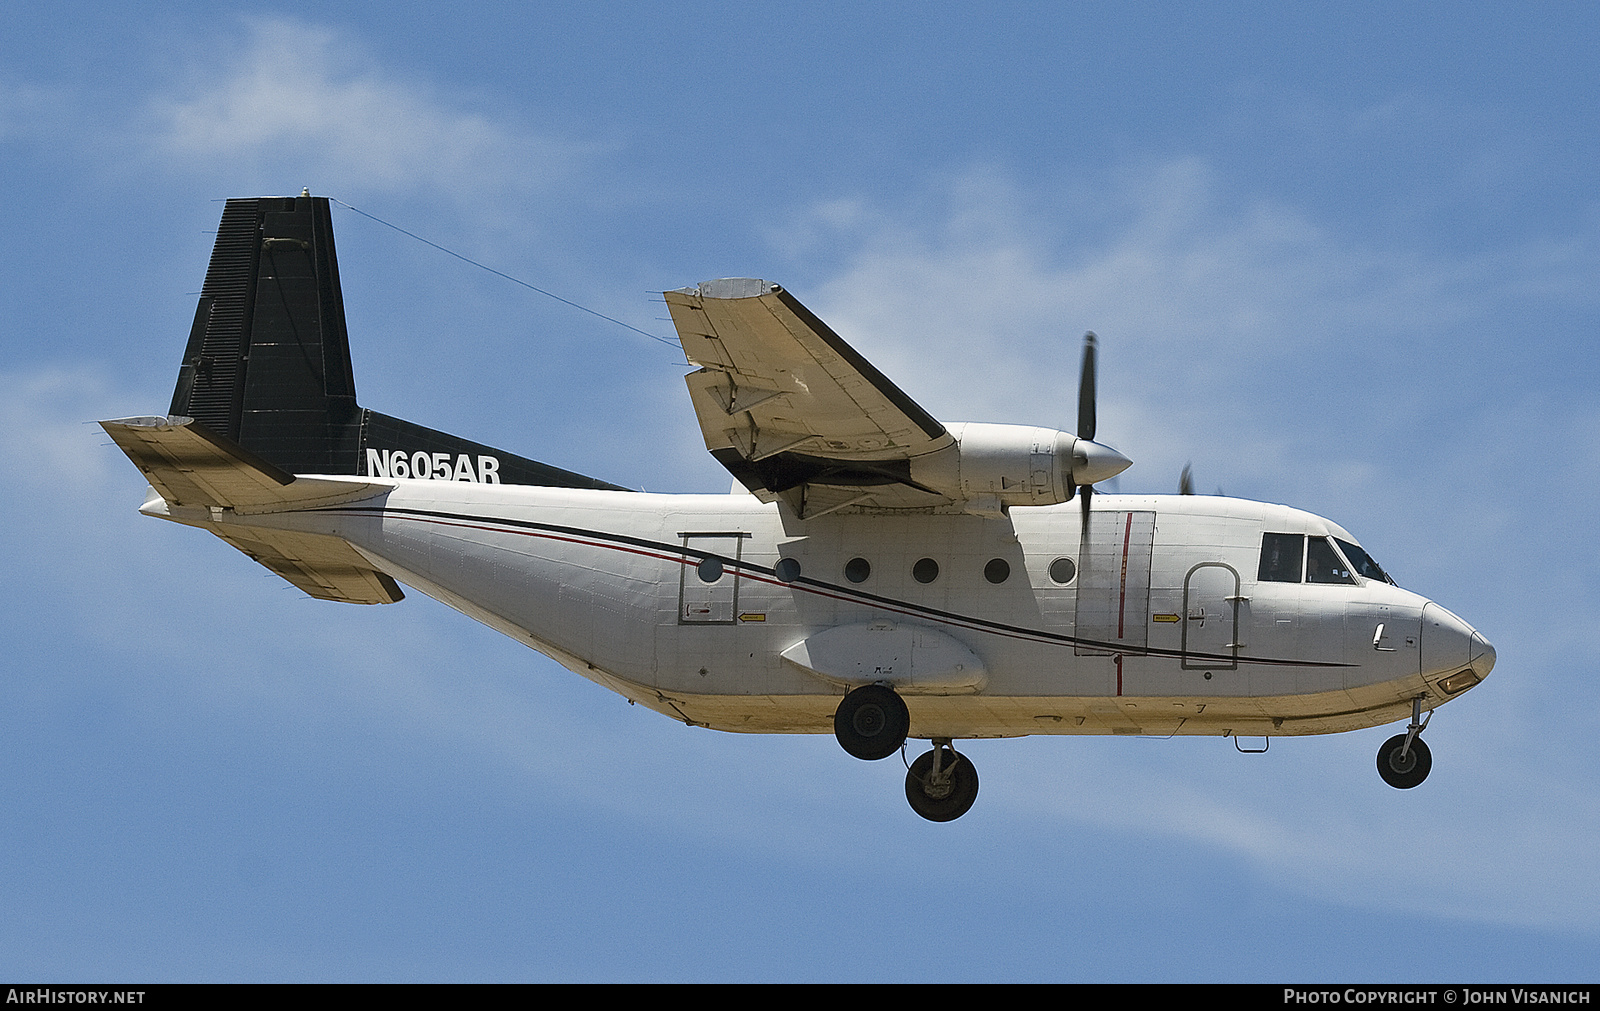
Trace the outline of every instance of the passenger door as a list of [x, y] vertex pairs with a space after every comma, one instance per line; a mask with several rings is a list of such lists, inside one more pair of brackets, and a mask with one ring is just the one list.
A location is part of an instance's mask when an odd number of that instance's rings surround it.
[[712, 625], [737, 623], [740, 567], [743, 540], [750, 534], [739, 532], [680, 533], [685, 561], [680, 568], [679, 624]]
[[1203, 562], [1192, 567], [1186, 575], [1183, 590], [1182, 669], [1238, 669], [1237, 656], [1244, 644], [1240, 640], [1240, 629], [1250, 627], [1241, 617], [1247, 602], [1241, 595], [1241, 579], [1236, 569], [1223, 562]]

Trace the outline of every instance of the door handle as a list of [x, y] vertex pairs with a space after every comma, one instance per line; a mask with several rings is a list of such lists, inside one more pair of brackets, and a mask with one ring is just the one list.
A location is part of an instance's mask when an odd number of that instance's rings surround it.
[[1385, 625], [1384, 623], [1379, 623], [1376, 628], [1372, 643], [1374, 649], [1378, 651], [1392, 652], [1397, 650], [1392, 647], [1384, 647], [1380, 645], [1383, 636]]

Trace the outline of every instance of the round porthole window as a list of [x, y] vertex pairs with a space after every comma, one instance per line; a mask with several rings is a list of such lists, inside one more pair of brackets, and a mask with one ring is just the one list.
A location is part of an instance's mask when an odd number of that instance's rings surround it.
[[774, 573], [777, 579], [784, 582], [791, 582], [800, 576], [801, 568], [800, 563], [792, 558], [781, 558], [774, 568]]
[[915, 563], [912, 570], [913, 577], [920, 583], [928, 584], [934, 582], [939, 574], [939, 565], [934, 559], [924, 557]]
[[867, 580], [871, 572], [871, 564], [863, 557], [854, 557], [846, 565], [844, 571], [846, 578], [853, 583], [861, 583]]
[[1010, 574], [1010, 567], [1008, 562], [1001, 558], [994, 558], [988, 562], [984, 569], [984, 576], [991, 584], [999, 584], [1005, 582]]
[[710, 583], [716, 582], [722, 576], [724, 569], [721, 560], [713, 557], [706, 557], [697, 567], [697, 575], [703, 582]]
[[1076, 572], [1076, 565], [1071, 558], [1062, 557], [1054, 560], [1050, 565], [1048, 570], [1050, 577], [1054, 582], [1062, 584], [1069, 583], [1074, 579]]

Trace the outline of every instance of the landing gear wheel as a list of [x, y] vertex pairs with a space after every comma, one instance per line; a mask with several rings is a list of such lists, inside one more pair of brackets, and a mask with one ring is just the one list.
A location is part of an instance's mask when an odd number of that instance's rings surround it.
[[940, 742], [935, 748], [925, 753], [912, 763], [906, 777], [906, 793], [909, 804], [918, 815], [930, 821], [947, 822], [960, 817], [972, 807], [979, 789], [979, 778], [971, 761], [953, 750], [947, 742]]
[[909, 712], [903, 699], [889, 687], [873, 684], [854, 689], [846, 695], [836, 711], [834, 726], [836, 738], [847, 753], [864, 760], [879, 760], [892, 755], [902, 747], [909, 731]]
[[1410, 789], [1422, 783], [1427, 777], [1431, 769], [1431, 752], [1419, 736], [1411, 740], [1409, 749], [1404, 749], [1408, 734], [1398, 734], [1386, 741], [1379, 751], [1377, 757], [1377, 769], [1383, 780], [1392, 787], [1399, 789]]

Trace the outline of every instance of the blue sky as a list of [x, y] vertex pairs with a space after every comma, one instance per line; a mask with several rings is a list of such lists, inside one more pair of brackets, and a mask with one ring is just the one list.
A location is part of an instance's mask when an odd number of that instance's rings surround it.
[[[1594, 693], [1600, 431], [1595, 345], [1600, 248], [1595, 13], [1583, 4], [1267, 4], [497, 5], [163, 5], [159, 11], [41, 2], [10, 11], [0, 46], [0, 254], [0, 643], [0, 977], [63, 980], [1588, 980], [1600, 977], [1600, 725]], [[382, 609], [313, 602], [211, 537], [137, 516], [145, 484], [92, 421], [165, 410], [223, 197], [297, 192], [305, 185], [644, 330], [672, 334], [655, 292], [729, 274], [779, 280], [939, 418], [1073, 426], [1079, 335], [1102, 335], [1100, 438], [1134, 458], [1120, 491], [1171, 491], [1189, 460], [1201, 489], [1300, 506], [1343, 523], [1398, 579], [1474, 622], [1500, 650], [1495, 675], [1432, 721], [1433, 776], [1403, 794], [1381, 785], [1372, 756], [1392, 729], [1274, 742], [1267, 755], [1240, 755], [1224, 740], [1033, 739], [970, 743], [984, 786], [974, 812], [952, 825], [925, 824], [904, 806], [899, 763], [850, 760], [830, 738], [745, 737], [687, 728], [635, 707], [418, 594]], [[705, 453], [671, 349], [468, 266], [338, 207], [340, 265], [363, 405], [651, 492], [724, 490], [729, 478]]]

